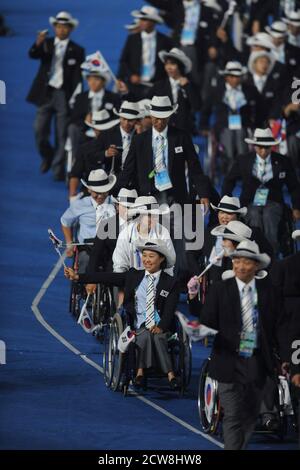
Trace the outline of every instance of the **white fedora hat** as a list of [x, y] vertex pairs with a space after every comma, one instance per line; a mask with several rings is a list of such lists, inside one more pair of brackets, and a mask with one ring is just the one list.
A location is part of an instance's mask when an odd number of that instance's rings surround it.
[[266, 26], [265, 29], [269, 35], [270, 35], [274, 38], [282, 38], [286, 36], [287, 34], [287, 26], [285, 22], [281, 21], [276, 21], [272, 23], [271, 26]]
[[70, 13], [65, 11], [61, 11], [54, 17], [51, 16], [49, 19], [49, 23], [52, 25], [59, 24], [68, 24], [75, 28], [78, 26], [79, 22], [77, 19], [73, 18], [71, 14]]
[[111, 174], [109, 176], [104, 170], [100, 169], [96, 169], [98, 170], [93, 170], [89, 173], [88, 180], [84, 181], [85, 180], [81, 179], [82, 184], [86, 187], [92, 191], [99, 193], [107, 192], [110, 191], [115, 184], [117, 179], [116, 176]]
[[166, 261], [166, 268], [170, 268], [174, 266], [176, 261], [176, 255], [174, 250], [173, 254], [168, 248], [165, 241], [161, 239], [150, 239], [141, 244], [136, 244], [136, 248], [141, 252], [145, 250], [153, 251], [159, 253], [165, 257]]
[[163, 209], [161, 209], [155, 197], [153, 196], [140, 196], [136, 198], [135, 202], [131, 207], [128, 212], [129, 216], [142, 215], [163, 215], [169, 213], [169, 209], [167, 206]]
[[224, 70], [220, 70], [219, 73], [219, 74], [224, 76], [229, 75], [237, 76], [240, 77], [247, 73], [247, 68], [242, 66], [242, 65], [240, 62], [236, 61], [230, 61], [228, 62], [227, 62]]
[[296, 10], [298, 11], [292, 11], [287, 18], [283, 18], [282, 21], [286, 23], [291, 25], [300, 27], [300, 10]]
[[248, 62], [248, 69], [252, 75], [253, 74], [255, 73], [254, 66], [254, 62], [255, 64], [256, 60], [262, 57], [266, 57], [269, 59], [270, 65], [268, 72], [269, 73], [271, 72], [273, 68], [276, 61], [275, 55], [266, 51], [255, 51], [250, 54]]
[[213, 209], [217, 211], [221, 211], [229, 213], [235, 213], [243, 215], [247, 215], [247, 209], [248, 208], [244, 207], [241, 208], [239, 199], [240, 198], [227, 196], [223, 196], [218, 205], [219, 206], [214, 206], [212, 203], [210, 204]]
[[112, 196], [111, 198], [113, 202], [129, 208], [132, 207], [135, 202], [135, 201], [138, 196], [137, 192], [135, 189], [131, 190], [125, 188], [121, 188], [119, 192], [117, 197]]
[[[143, 116], [143, 118], [148, 117], [150, 117], [150, 113], [149, 108], [150, 108], [151, 100], [147, 98], [145, 98], [143, 99], [138, 101], [138, 106], [139, 104], [140, 111]], [[147, 109], [146, 107], [147, 105]]]
[[172, 104], [169, 97], [167, 96], [153, 96], [151, 102], [149, 106], [147, 105], [144, 107], [149, 111], [151, 116], [159, 118], [166, 118], [170, 117], [173, 113], [175, 113], [178, 107], [178, 104], [172, 105]]
[[292, 232], [292, 238], [295, 240], [300, 240], [300, 231], [299, 229]]
[[210, 233], [214, 236], [220, 236], [224, 239], [227, 239], [235, 241], [240, 242], [246, 239], [250, 239], [252, 234], [251, 228], [239, 221], [231, 221], [226, 225], [221, 225], [214, 228]]
[[259, 146], [274, 146], [279, 144], [281, 140], [282, 139], [275, 139], [270, 128], [262, 129], [260, 128], [256, 128], [254, 132], [253, 138], [246, 138], [244, 139], [246, 143]]
[[252, 259], [258, 262], [257, 271], [265, 268], [270, 264], [271, 260], [269, 256], [265, 253], [260, 253], [258, 245], [254, 241], [248, 240], [244, 240], [239, 243], [235, 250], [230, 256], [232, 258], [237, 258], [242, 257]]
[[273, 42], [271, 35], [265, 32], [260, 32], [255, 34], [255, 35], [250, 37], [246, 40], [246, 44], [249, 46], [255, 46], [265, 48], [271, 50], [275, 49], [276, 47]]
[[148, 6], [144, 6], [139, 10], [132, 10], [131, 15], [135, 18], [143, 20], [147, 20], [162, 24], [164, 22], [163, 18], [159, 15], [159, 10], [154, 7]]
[[168, 59], [174, 59], [182, 63], [185, 69], [185, 73], [187, 74], [191, 72], [192, 68], [192, 62], [190, 58], [181, 50], [178, 48], [174, 47], [169, 51], [163, 50], [158, 53], [159, 57], [162, 62], [164, 62]]
[[102, 70], [98, 67], [97, 66], [93, 67], [90, 67], [85, 69], [85, 64], [83, 64], [81, 65], [82, 73], [83, 77], [86, 79], [91, 76], [93, 76], [98, 77], [103, 79], [107, 82], [109, 82], [111, 78], [111, 76], [109, 72], [102, 69]]
[[117, 116], [122, 117], [129, 120], [138, 119], [142, 118], [143, 117], [141, 114], [139, 105], [136, 102], [124, 101], [121, 105], [120, 109], [117, 111], [114, 107], [113, 111]]
[[127, 31], [131, 31], [139, 27], [139, 22], [137, 18], [135, 18], [132, 23], [124, 25], [124, 27]]
[[119, 123], [119, 119], [112, 119], [111, 115], [110, 114], [106, 109], [104, 109], [97, 111], [93, 111], [92, 114], [91, 122], [86, 121], [85, 119], [85, 124], [90, 127], [97, 130], [105, 130], [109, 129], [113, 127]]
[[[233, 270], [227, 270], [222, 273], [222, 280], [224, 281], [231, 278], [235, 277], [235, 274]], [[255, 275], [255, 279], [264, 279], [268, 274], [268, 272], [264, 270], [259, 270], [261, 271], [257, 271]]]

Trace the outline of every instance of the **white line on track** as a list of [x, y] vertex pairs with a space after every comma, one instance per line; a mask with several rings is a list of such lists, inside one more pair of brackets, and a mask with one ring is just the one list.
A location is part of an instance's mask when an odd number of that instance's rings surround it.
[[[103, 374], [103, 368], [76, 348], [47, 323], [38, 307], [41, 300], [49, 287], [56, 277], [62, 266], [65, 256], [64, 254], [63, 257], [59, 259], [46, 280], [41, 287], [34, 299], [31, 308], [36, 318], [44, 328], [66, 347], [68, 349], [88, 364]], [[177, 417], [152, 401], [134, 392], [131, 392], [136, 398], [174, 421], [181, 426], [211, 442], [222, 449], [224, 445], [211, 436], [207, 435], [188, 423]]]

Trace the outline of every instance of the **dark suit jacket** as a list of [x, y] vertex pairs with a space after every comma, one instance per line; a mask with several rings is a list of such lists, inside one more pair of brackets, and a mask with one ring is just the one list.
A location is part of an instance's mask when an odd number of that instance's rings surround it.
[[[200, 197], [209, 197], [210, 193], [210, 187], [208, 178], [204, 175], [193, 145], [191, 138], [184, 132], [169, 126], [168, 131], [168, 169], [173, 188], [170, 190], [175, 202], [182, 203], [189, 203], [189, 199], [185, 175], [185, 163], [187, 163], [190, 177]], [[154, 167], [152, 145], [152, 128], [140, 134], [133, 137], [128, 155], [122, 172], [119, 176], [114, 191], [116, 193], [123, 187], [131, 187], [136, 188], [139, 195], [154, 195], [157, 191], [154, 185], [154, 178], [150, 179], [147, 177]]]
[[[257, 115], [256, 126], [262, 128], [267, 127], [269, 119], [276, 119], [280, 118], [281, 112], [280, 106], [282, 95], [287, 83], [286, 69], [284, 65], [279, 62], [276, 62], [265, 83], [262, 93], [257, 92], [258, 96], [257, 105]], [[252, 74], [248, 73], [245, 79], [245, 84], [256, 88]]]
[[[84, 175], [87, 176], [91, 170], [102, 168], [108, 173], [110, 172], [112, 163], [112, 158], [105, 157], [105, 152], [110, 145], [122, 146], [122, 138], [119, 124], [108, 130], [101, 132], [100, 136], [97, 138], [80, 146], [75, 162], [71, 172], [71, 177], [76, 177], [80, 178]], [[116, 175], [120, 172], [121, 166], [121, 152], [115, 159], [114, 171]]]
[[297, 253], [281, 260], [276, 261], [273, 265], [270, 273], [272, 282], [280, 296], [282, 308], [281, 324], [280, 326], [284, 333], [282, 336], [283, 340], [281, 344], [281, 355], [285, 361], [290, 362], [290, 351], [291, 345], [294, 339], [300, 340], [300, 256], [300, 252]]
[[[271, 158], [273, 173], [273, 178], [263, 185], [269, 190], [268, 200], [284, 204], [283, 193], [283, 187], [286, 185], [291, 196], [292, 202], [294, 208], [300, 209], [300, 186], [294, 169], [289, 158], [275, 152], [271, 152]], [[253, 166], [256, 156], [255, 152], [251, 152], [240, 156], [236, 159], [224, 180], [222, 190], [222, 194], [231, 195], [237, 181], [241, 180], [242, 184], [242, 190], [240, 198], [242, 206], [247, 206], [252, 203], [257, 189], [262, 183], [252, 174]]]
[[[118, 75], [121, 79], [128, 82], [131, 75], [136, 74], [141, 76], [142, 54], [142, 42], [141, 33], [135, 33], [129, 35], [127, 39], [120, 58], [120, 65]], [[156, 42], [156, 52], [155, 73], [153, 79], [150, 81], [154, 82], [163, 79], [166, 75], [162, 61], [158, 58], [158, 52], [162, 50], [170, 50], [173, 46], [172, 40], [163, 34], [157, 31]]]
[[[133, 328], [136, 316], [135, 303], [135, 292], [144, 277], [145, 271], [132, 268], [128, 271], [123, 273], [99, 272], [100, 273], [83, 274], [79, 276], [79, 282], [88, 283], [104, 283], [108, 285], [116, 286], [124, 288], [124, 300], [123, 305], [128, 315], [129, 315], [131, 327]], [[155, 306], [161, 319], [158, 325], [164, 332], [171, 330], [174, 320], [174, 316], [179, 298], [179, 287], [176, 279], [163, 271], [162, 271], [156, 290]], [[165, 297], [163, 290], [169, 294]]]
[[[235, 277], [230, 279], [213, 284], [204, 307], [201, 322], [209, 327], [218, 330], [214, 343], [211, 357], [210, 370], [210, 375], [219, 381], [229, 383], [234, 381], [235, 366], [239, 356], [238, 354], [242, 325], [241, 306], [238, 288]], [[279, 316], [278, 309], [278, 303], [275, 290], [271, 285], [268, 279], [256, 280], [256, 285], [258, 296], [258, 310], [259, 314], [258, 327], [258, 340], [261, 359], [264, 367], [267, 374], [273, 375], [273, 359], [272, 352], [276, 335], [276, 324]]]
[[[226, 90], [225, 82], [218, 81], [217, 89], [215, 88], [209, 90], [209, 92], [204, 100], [201, 112], [200, 128], [207, 129], [209, 126], [209, 120], [213, 111], [215, 112], [216, 120], [214, 126], [218, 135], [223, 129], [228, 128], [228, 119], [230, 114], [234, 114], [236, 110], [233, 110], [223, 102]], [[243, 128], [247, 128], [254, 129], [257, 125], [257, 103], [259, 99], [259, 95], [255, 87], [250, 85], [242, 84], [242, 90], [247, 101], [245, 105], [240, 108], [239, 115], [240, 113]]]
[[101, 267], [106, 270], [109, 270], [108, 263], [110, 263], [112, 268], [112, 257], [120, 231], [119, 226], [119, 214], [117, 213], [116, 215], [105, 220], [101, 221], [99, 229], [108, 234], [108, 226], [115, 227], [115, 232], [112, 238], [106, 237], [108, 238], [103, 239], [96, 236], [94, 242], [92, 249], [90, 253], [89, 262], [87, 269], [87, 273], [93, 273], [98, 271], [100, 266]]
[[[54, 51], [54, 38], [47, 38], [38, 48], [35, 44], [30, 48], [29, 53], [30, 58], [35, 59], [40, 59], [41, 63], [37, 74], [27, 97], [27, 101], [39, 106], [47, 102], [49, 91], [48, 82], [50, 78], [51, 65]], [[70, 99], [77, 86], [82, 80], [80, 65], [84, 60], [85, 56], [85, 52], [83, 48], [70, 40], [65, 53], [63, 64], [63, 89], [65, 90], [67, 102]]]
[[[88, 98], [89, 90], [84, 92], [77, 95], [71, 115], [70, 122], [78, 125], [83, 126], [86, 115], [91, 111], [91, 102], [92, 100]], [[105, 90], [102, 105], [99, 109], [106, 109], [110, 113], [112, 113], [113, 108], [119, 109], [120, 104], [121, 102], [120, 98], [117, 94], [107, 90]]]
[[[201, 4], [201, 8], [199, 24], [196, 36], [195, 44], [199, 59], [201, 60], [199, 66], [201, 67], [205, 61], [206, 57], [208, 42], [210, 38], [214, 36], [215, 31], [222, 21], [223, 13], [207, 7], [203, 4]], [[172, 36], [176, 44], [180, 45], [181, 34], [184, 23], [184, 8], [182, 0], [152, 0], [148, 2], [163, 10], [162, 14], [166, 22], [172, 29]], [[222, 0], [217, 3], [223, 3]]]
[[[169, 125], [188, 132], [192, 134], [193, 126], [193, 112], [197, 98], [195, 92], [191, 83], [184, 86], [179, 88], [178, 95], [178, 108], [176, 112], [170, 117]], [[174, 104], [170, 81], [168, 77], [166, 79], [156, 82], [150, 90], [148, 96], [150, 100], [154, 96], [168, 96], [170, 99], [172, 104]]]

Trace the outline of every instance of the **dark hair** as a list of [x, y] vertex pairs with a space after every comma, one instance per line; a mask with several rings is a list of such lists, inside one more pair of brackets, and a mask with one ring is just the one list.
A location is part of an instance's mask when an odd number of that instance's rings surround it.
[[167, 57], [165, 60], [165, 66], [167, 62], [173, 63], [177, 65], [181, 74], [181, 75], [185, 75], [185, 67], [183, 63], [175, 58], [171, 57]]

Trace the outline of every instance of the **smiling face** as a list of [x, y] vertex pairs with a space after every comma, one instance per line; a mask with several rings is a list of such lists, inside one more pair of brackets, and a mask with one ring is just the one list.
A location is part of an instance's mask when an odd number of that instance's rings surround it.
[[218, 210], [218, 220], [220, 225], [227, 225], [230, 221], [237, 220], [237, 214], [235, 213], [230, 213], [224, 212], [220, 210], [219, 212]]
[[159, 253], [149, 250], [144, 249], [142, 253], [142, 262], [145, 269], [146, 270], [151, 273], [155, 273], [161, 269], [161, 265], [165, 259], [166, 258]]
[[232, 260], [233, 266], [233, 270], [235, 274], [235, 276], [243, 282], [248, 283], [254, 278], [255, 274], [258, 269], [258, 262], [252, 259], [247, 258], [243, 257], [238, 257], [240, 258], [235, 258]]
[[109, 193], [108, 192], [98, 193], [94, 191], [90, 190], [88, 190], [91, 195], [91, 197], [95, 200], [98, 205], [103, 204], [107, 197]]

